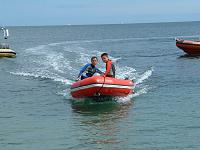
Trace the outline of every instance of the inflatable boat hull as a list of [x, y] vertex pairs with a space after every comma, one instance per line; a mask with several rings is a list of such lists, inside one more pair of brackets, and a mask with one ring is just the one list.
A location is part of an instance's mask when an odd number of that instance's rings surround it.
[[82, 98], [98, 96], [105, 96], [120, 97], [124, 97], [134, 92], [133, 89], [134, 83], [130, 80], [125, 80], [107, 77], [106, 78], [99, 76], [95, 76], [79, 81], [75, 82], [71, 87], [71, 93], [72, 97], [77, 98]]
[[189, 55], [200, 55], [200, 42], [194, 41], [184, 40], [176, 39], [176, 46], [181, 49], [186, 53]]
[[0, 57], [15, 57], [16, 55], [16, 54], [13, 50], [9, 49], [0, 49]]

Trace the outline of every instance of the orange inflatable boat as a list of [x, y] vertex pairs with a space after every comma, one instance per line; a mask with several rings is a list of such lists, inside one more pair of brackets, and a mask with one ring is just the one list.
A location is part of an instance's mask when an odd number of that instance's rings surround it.
[[176, 46], [181, 49], [185, 52], [190, 55], [200, 55], [200, 41], [192, 41], [188, 40], [176, 39]]
[[83, 80], [78, 81], [71, 85], [71, 93], [72, 97], [77, 98], [95, 97], [100, 96], [122, 97], [124, 97], [134, 92], [133, 89], [134, 84], [133, 81], [129, 80], [118, 79], [109, 77], [96, 76], [92, 76], [94, 77], [87, 78]]

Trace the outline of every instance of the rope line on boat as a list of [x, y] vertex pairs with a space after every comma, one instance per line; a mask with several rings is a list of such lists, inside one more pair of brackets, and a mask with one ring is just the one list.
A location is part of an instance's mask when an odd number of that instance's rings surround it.
[[99, 89], [98, 92], [96, 92], [95, 96], [100, 96], [100, 93], [99, 93], [103, 87], [105, 83], [105, 79], [106, 77], [104, 75], [104, 81], [102, 85]]

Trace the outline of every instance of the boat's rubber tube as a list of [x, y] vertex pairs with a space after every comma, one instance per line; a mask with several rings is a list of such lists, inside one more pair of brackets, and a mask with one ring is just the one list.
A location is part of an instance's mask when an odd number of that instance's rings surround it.
[[71, 95], [76, 98], [90, 97], [97, 96], [126, 96], [129, 94], [133, 93], [133, 87], [134, 83], [130, 80], [125, 80], [107, 77], [95, 76], [89, 78], [75, 82], [71, 87]]

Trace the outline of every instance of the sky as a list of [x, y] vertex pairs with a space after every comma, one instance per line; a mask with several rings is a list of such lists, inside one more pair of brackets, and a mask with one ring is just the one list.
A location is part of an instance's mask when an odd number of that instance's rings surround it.
[[1, 12], [0, 17], [0, 25], [9, 26], [28, 26], [51, 25], [65, 25], [72, 24], [70, 25], [97, 24], [109, 24], [132, 23], [171, 22], [190, 21], [200, 21], [200, 0], [135, 0], [0, 0], [0, 8]]

